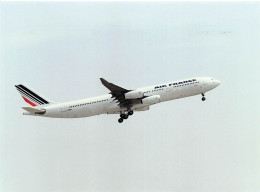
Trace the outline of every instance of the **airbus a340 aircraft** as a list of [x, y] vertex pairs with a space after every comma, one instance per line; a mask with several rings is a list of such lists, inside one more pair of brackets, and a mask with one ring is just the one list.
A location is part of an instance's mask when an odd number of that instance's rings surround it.
[[102, 114], [120, 114], [119, 123], [121, 123], [130, 116], [133, 115], [133, 111], [147, 111], [151, 105], [166, 101], [187, 97], [202, 94], [202, 101], [205, 101], [205, 93], [217, 87], [221, 83], [220, 81], [210, 77], [198, 77], [196, 78], [191, 78], [183, 80], [160, 84], [132, 90], [123, 88], [109, 82], [102, 78], [100, 79], [103, 85], [110, 90], [110, 93], [105, 95], [74, 101], [62, 103], [56, 103], [42, 96], [38, 93], [30, 88], [21, 84], [15, 86], [22, 96], [24, 100], [33, 107], [24, 107], [22, 108], [28, 112], [22, 113], [25, 115], [59, 118], [74, 118], [87, 117]]

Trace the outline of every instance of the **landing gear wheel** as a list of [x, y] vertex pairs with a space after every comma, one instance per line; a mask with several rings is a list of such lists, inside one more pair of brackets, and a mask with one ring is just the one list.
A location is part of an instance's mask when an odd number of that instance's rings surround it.
[[128, 115], [126, 114], [124, 114], [123, 119], [128, 119]]
[[202, 97], [202, 101], [205, 101], [207, 99], [204, 97]]
[[120, 117], [123, 118], [124, 118], [124, 115], [126, 114], [120, 114]]
[[133, 111], [131, 109], [128, 113], [128, 115], [131, 115], [129, 116], [133, 115]]
[[118, 121], [120, 123], [124, 122], [123, 121], [123, 118], [119, 118]]

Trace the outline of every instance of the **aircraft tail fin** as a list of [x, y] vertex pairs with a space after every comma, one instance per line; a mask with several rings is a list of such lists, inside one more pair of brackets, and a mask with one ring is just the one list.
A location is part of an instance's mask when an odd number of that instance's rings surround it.
[[19, 85], [15, 85], [16, 88], [19, 92], [25, 101], [26, 102], [32, 106], [46, 105], [54, 103], [48, 99], [42, 96], [38, 93], [30, 88], [24, 85], [20, 84]]

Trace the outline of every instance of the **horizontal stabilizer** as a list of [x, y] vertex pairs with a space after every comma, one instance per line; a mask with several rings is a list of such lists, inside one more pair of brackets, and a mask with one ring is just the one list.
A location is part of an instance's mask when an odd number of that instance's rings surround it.
[[47, 111], [43, 109], [38, 109], [31, 107], [22, 107], [23, 109], [30, 113], [41, 114], [43, 114]]

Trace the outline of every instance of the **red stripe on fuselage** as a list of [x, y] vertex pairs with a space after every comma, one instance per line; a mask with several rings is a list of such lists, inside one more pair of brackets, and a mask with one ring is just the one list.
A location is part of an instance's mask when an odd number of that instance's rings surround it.
[[22, 96], [24, 100], [28, 103], [33, 106], [38, 106], [26, 98]]

